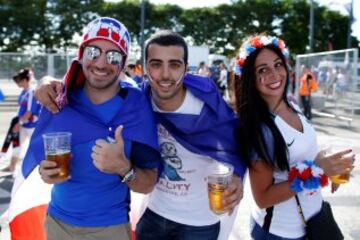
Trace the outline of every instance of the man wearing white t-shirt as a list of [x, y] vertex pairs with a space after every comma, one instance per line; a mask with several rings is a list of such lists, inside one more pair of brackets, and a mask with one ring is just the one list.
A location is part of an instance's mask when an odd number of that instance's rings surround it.
[[222, 61], [219, 66], [220, 68], [220, 76], [218, 81], [218, 85], [220, 89], [223, 96], [227, 98], [228, 98], [227, 90], [228, 86], [228, 72], [224, 63]]
[[227, 209], [231, 210], [238, 204], [242, 197], [242, 182], [239, 176], [243, 177], [245, 170], [238, 153], [234, 134], [236, 126], [234, 114], [221, 97], [214, 82], [209, 78], [186, 74], [188, 50], [184, 39], [178, 34], [168, 31], [162, 31], [152, 36], [147, 42], [145, 50], [146, 69], [150, 84], [144, 89], [151, 98], [153, 107], [158, 123], [158, 132], [160, 148], [163, 161], [163, 168], [157, 184], [150, 195], [148, 205], [136, 228], [136, 236], [137, 240], [181, 239], [214, 240], [218, 239], [220, 228], [220, 218], [209, 209], [206, 178], [208, 165], [216, 161], [232, 163], [236, 169], [232, 184], [228, 190], [226, 200]]

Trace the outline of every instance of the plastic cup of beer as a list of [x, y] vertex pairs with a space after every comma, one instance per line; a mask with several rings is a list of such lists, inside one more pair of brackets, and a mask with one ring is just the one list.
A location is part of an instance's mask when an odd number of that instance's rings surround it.
[[[333, 141], [329, 142], [326, 151], [326, 153], [331, 154], [349, 149], [352, 149], [353, 147], [351, 142], [346, 140], [335, 140], [337, 141]], [[350, 173], [343, 173], [345, 174], [341, 174], [330, 176], [330, 180], [334, 183], [339, 184], [349, 183]]]
[[209, 174], [207, 178], [208, 182], [208, 190], [209, 204], [210, 208], [214, 213], [219, 215], [225, 213], [224, 207], [222, 202], [223, 198], [224, 192], [231, 182], [234, 168], [232, 165], [224, 163], [213, 163], [209, 168]]
[[56, 177], [67, 178], [70, 174], [70, 170], [71, 148], [71, 132], [53, 132], [51, 133], [46, 133], [42, 135], [43, 139], [46, 160], [56, 162], [60, 170], [59, 174], [52, 177]]

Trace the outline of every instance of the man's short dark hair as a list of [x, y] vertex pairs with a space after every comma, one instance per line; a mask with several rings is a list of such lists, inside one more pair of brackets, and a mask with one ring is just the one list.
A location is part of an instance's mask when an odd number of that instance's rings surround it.
[[188, 62], [188, 47], [183, 37], [179, 34], [175, 32], [168, 30], [162, 30], [154, 34], [146, 41], [145, 52], [145, 60], [149, 59], [148, 58], [148, 49], [151, 44], [157, 44], [161, 46], [178, 46], [183, 48], [184, 52], [184, 63], [187, 64]]

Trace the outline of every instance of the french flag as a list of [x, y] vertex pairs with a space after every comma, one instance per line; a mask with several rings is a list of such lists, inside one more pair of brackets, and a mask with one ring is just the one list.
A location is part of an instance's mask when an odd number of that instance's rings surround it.
[[13, 240], [45, 240], [47, 239], [44, 226], [45, 218], [47, 210], [47, 205], [50, 199], [51, 185], [44, 183], [40, 177], [38, 170], [38, 166], [32, 170], [34, 171], [27, 172], [23, 169], [18, 173], [12, 190], [11, 199], [9, 210], [9, 214], [11, 238]]

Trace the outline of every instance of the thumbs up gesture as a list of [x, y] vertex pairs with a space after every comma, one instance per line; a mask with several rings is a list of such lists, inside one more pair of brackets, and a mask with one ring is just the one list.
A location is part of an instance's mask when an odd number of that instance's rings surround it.
[[111, 174], [117, 174], [123, 177], [127, 171], [131, 168], [131, 163], [126, 157], [124, 151], [124, 144], [121, 133], [122, 133], [123, 126], [121, 125], [116, 128], [115, 134], [115, 141], [110, 143], [103, 139], [96, 140], [95, 144], [92, 149], [92, 153], [91, 155], [94, 164], [96, 168], [103, 172]]

